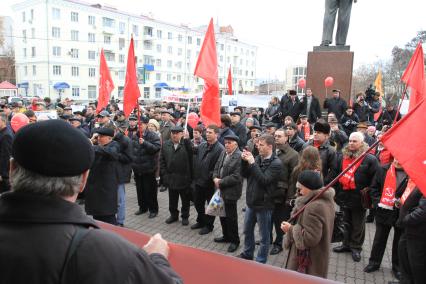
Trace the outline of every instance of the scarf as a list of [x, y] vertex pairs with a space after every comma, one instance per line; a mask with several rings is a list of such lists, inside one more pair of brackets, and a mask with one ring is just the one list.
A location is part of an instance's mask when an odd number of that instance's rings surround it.
[[322, 144], [318, 141], [313, 140], [315, 141], [313, 141], [313, 146], [317, 148], [318, 149]]
[[298, 127], [298, 130], [302, 133], [303, 133], [304, 140], [307, 141], [309, 140], [310, 136], [310, 125], [308, 121], [305, 125], [300, 124]]
[[392, 164], [387, 172], [385, 179], [384, 185], [381, 196], [378, 206], [384, 209], [390, 210], [394, 210], [396, 186], [396, 173], [395, 166]]
[[[342, 186], [343, 190], [355, 190], [356, 188], [355, 177], [355, 173], [362, 162], [364, 158], [363, 158], [356, 164], [349, 169], [339, 180], [339, 181]], [[347, 168], [356, 158], [352, 158], [346, 157], [344, 158], [343, 159], [342, 166], [342, 170]]]
[[411, 180], [413, 179], [409, 179], [408, 182], [406, 189], [405, 189], [403, 194], [400, 199], [401, 204], [403, 205], [412, 192], [416, 186], [416, 184]]
[[380, 149], [379, 147], [378, 150], [378, 157], [381, 165], [385, 165], [392, 162], [393, 160], [393, 158], [390, 151], [385, 148]]

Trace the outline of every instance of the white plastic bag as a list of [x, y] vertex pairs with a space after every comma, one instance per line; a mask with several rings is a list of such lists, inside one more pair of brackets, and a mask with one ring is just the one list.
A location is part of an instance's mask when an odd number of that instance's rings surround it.
[[206, 210], [205, 214], [213, 216], [225, 217], [226, 216], [225, 212], [225, 208], [224, 201], [222, 197], [219, 189], [218, 188], [212, 197], [206, 209]]

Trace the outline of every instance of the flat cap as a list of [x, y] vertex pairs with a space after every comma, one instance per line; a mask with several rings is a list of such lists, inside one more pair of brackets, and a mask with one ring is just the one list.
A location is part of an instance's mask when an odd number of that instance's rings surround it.
[[114, 130], [111, 128], [106, 127], [102, 127], [97, 129], [96, 128], [95, 133], [99, 133], [97, 134], [102, 135], [113, 137], [114, 137]]
[[173, 132], [183, 132], [184, 130], [184, 128], [180, 126], [175, 126], [171, 127], [170, 131]]
[[236, 111], [230, 113], [231, 116], [237, 115], [241, 117], [241, 113], [239, 112], [234, 112]]
[[69, 123], [59, 120], [48, 120], [30, 124], [20, 129], [16, 134], [12, 147], [12, 156], [17, 163], [24, 168], [30, 171], [44, 176], [59, 177], [76, 176], [81, 174], [90, 168], [94, 159], [94, 150], [88, 138], [80, 131], [72, 127]]
[[314, 131], [319, 132], [326, 134], [329, 134], [331, 129], [330, 125], [327, 122], [323, 121], [317, 121], [314, 125]]
[[239, 142], [239, 137], [234, 134], [228, 134], [230, 135], [226, 135], [224, 138], [224, 140], [232, 140], [236, 142]]
[[104, 110], [105, 111], [101, 111], [97, 116], [98, 117], [110, 117], [110, 113], [109, 112]]

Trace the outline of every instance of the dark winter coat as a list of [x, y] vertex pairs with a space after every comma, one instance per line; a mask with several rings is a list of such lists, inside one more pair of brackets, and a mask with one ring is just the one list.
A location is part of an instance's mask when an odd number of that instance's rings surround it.
[[289, 141], [289, 143], [290, 147], [294, 149], [297, 152], [301, 152], [305, 143], [305, 141], [296, 133]]
[[294, 102], [289, 98], [283, 101], [283, 103], [281, 106], [282, 118], [284, 118], [287, 116], [291, 116], [295, 122], [298, 118], [303, 109], [303, 106], [298, 97], [296, 97]]
[[339, 97], [340, 98], [328, 98], [324, 101], [323, 108], [326, 109], [327, 109], [328, 113], [332, 113], [331, 112], [335, 114], [337, 119], [340, 119], [347, 108], [347, 104], [345, 100]]
[[171, 122], [165, 122], [167, 123], [162, 122], [161, 125], [160, 129], [161, 137], [162, 141], [164, 142], [170, 139], [171, 135], [171, 128], [176, 125], [175, 124]]
[[343, 129], [347, 135], [349, 137], [351, 133], [356, 131], [357, 130], [357, 126], [360, 120], [359, 120], [358, 116], [354, 113], [350, 116], [347, 115], [346, 112], [341, 116], [340, 121]]
[[0, 176], [4, 179], [10, 178], [9, 177], [9, 163], [11, 156], [12, 145], [13, 139], [13, 134], [11, 130], [7, 127], [3, 128], [5, 129], [0, 130]]
[[220, 130], [220, 135], [218, 136], [218, 140], [220, 143], [220, 144], [224, 145], [224, 137], [230, 135], [236, 135], [231, 128], [227, 127], [224, 128]]
[[336, 150], [340, 152], [341, 150], [345, 145], [348, 141], [348, 137], [346, 134], [343, 130], [337, 129], [339, 130], [333, 131], [331, 131], [330, 134], [329, 141], [332, 142], [336, 146]]
[[161, 175], [163, 180], [163, 184], [171, 190], [175, 190], [188, 189], [191, 184], [193, 176], [193, 154], [191, 142], [189, 139], [182, 139], [175, 150], [172, 140], [165, 141], [162, 147], [160, 159], [160, 167]]
[[280, 160], [282, 165], [282, 170], [278, 181], [277, 190], [273, 194], [274, 202], [281, 204], [286, 202], [290, 199], [294, 197], [296, 192], [296, 182], [297, 181], [293, 180], [292, 173], [294, 169], [298, 164], [299, 156], [297, 152], [293, 149], [287, 143], [283, 145], [277, 145], [277, 151], [276, 149], [277, 156]]
[[[376, 157], [368, 152], [364, 158], [355, 173], [355, 182], [356, 188], [353, 190], [344, 190], [341, 188], [340, 183], [337, 184], [336, 189], [338, 188], [336, 199], [339, 205], [348, 208], [362, 208], [361, 197], [361, 190], [365, 188], [370, 186], [377, 171], [379, 167], [379, 163]], [[349, 151], [348, 146], [344, 147], [342, 151], [342, 155], [339, 156], [337, 166], [338, 164], [338, 172], [341, 172], [343, 170], [342, 166], [343, 158], [352, 155], [356, 158], [360, 156], [364, 152], [369, 148], [365, 142], [362, 147], [356, 152], [352, 153]]]
[[235, 133], [235, 135], [239, 137], [239, 139], [238, 144], [240, 149], [246, 145], [247, 140], [247, 128], [240, 122], [235, 125], [231, 125], [230, 129]]
[[[334, 193], [333, 188], [330, 188], [316, 200], [309, 204], [303, 212], [298, 217], [295, 225], [291, 227], [286, 236], [284, 247], [289, 250], [288, 259], [285, 268], [297, 271], [298, 267], [298, 261], [297, 250], [309, 250], [309, 256], [311, 263], [307, 266], [306, 274], [320, 277], [327, 278], [328, 270], [330, 246], [333, 231], [335, 214]], [[296, 205], [292, 213], [293, 214], [303, 206], [316, 195], [318, 194], [319, 190], [311, 191], [309, 195], [296, 198]]]
[[272, 210], [275, 208], [273, 197], [278, 186], [278, 182], [282, 169], [282, 165], [280, 160], [273, 152], [271, 158], [263, 160], [260, 155], [255, 158], [255, 163], [250, 165], [245, 161], [242, 162], [242, 173], [243, 177], [247, 178], [246, 201], [248, 207], [255, 210], [267, 209]]
[[[337, 156], [338, 156], [335, 149], [331, 146], [329, 141], [327, 140], [318, 148], [321, 160], [322, 166], [322, 172], [324, 180], [324, 184], [328, 184], [330, 182], [338, 175], [337, 164]], [[307, 147], [308, 146], [313, 146], [313, 140], [309, 140], [303, 147], [303, 149]]]
[[118, 165], [117, 169], [118, 173], [118, 180], [119, 184], [129, 183], [131, 179], [131, 174], [132, 170], [131, 165], [133, 157], [133, 150], [132, 141], [126, 136], [119, 131], [115, 136], [113, 140], [117, 142], [120, 146], [120, 151], [118, 157]]
[[120, 145], [115, 141], [111, 141], [110, 143], [104, 146], [95, 145], [93, 146], [95, 153], [95, 159], [91, 167], [85, 191], [85, 209], [87, 214], [95, 216], [115, 215], [117, 211], [117, 191], [119, 182], [118, 181], [118, 159], [120, 152]]
[[312, 96], [312, 99], [310, 107], [309, 113], [307, 113], [307, 109], [308, 105], [307, 100], [307, 96], [304, 96], [302, 100], [302, 109], [301, 114], [304, 114], [308, 116], [308, 122], [311, 124], [315, 123], [318, 119], [322, 117], [322, 115], [319, 100], [314, 96]]
[[194, 176], [195, 184], [202, 187], [210, 188], [214, 188], [213, 177], [213, 172], [217, 161], [224, 148], [218, 140], [213, 144], [209, 144], [206, 142], [201, 143], [198, 147], [195, 159], [194, 168]]
[[221, 154], [216, 163], [212, 177], [221, 179], [219, 186], [223, 199], [228, 200], [233, 200], [235, 201], [241, 198], [242, 192], [242, 185], [243, 181], [241, 173], [241, 151], [237, 148], [225, 163], [225, 159], [227, 155], [224, 149]]
[[[1, 283], [31, 283], [38, 284], [69, 283], [92, 284], [135, 283], [182, 283], [179, 276], [174, 272], [165, 258], [158, 254], [147, 255], [144, 251], [117, 235], [98, 228], [95, 222], [85, 214], [78, 205], [57, 197], [51, 197], [27, 193], [12, 192], [3, 194], [0, 198], [0, 233], [2, 240], [0, 244], [0, 264], [2, 268]], [[63, 282], [60, 282], [60, 277], [66, 255], [77, 226], [86, 232], [69, 261]]]
[[426, 233], [426, 198], [422, 194], [418, 188], [415, 188], [406, 200], [400, 211], [400, 215], [398, 220], [397, 225], [403, 229], [408, 239], [414, 238], [415, 239], [420, 239], [424, 240]]
[[160, 151], [161, 147], [160, 137], [154, 132], [150, 131], [147, 128], [142, 135], [144, 140], [142, 144], [139, 143], [139, 132], [132, 138], [133, 150], [133, 157], [132, 168], [135, 174], [142, 174], [153, 173], [157, 170], [158, 166], [158, 159], [157, 153]]

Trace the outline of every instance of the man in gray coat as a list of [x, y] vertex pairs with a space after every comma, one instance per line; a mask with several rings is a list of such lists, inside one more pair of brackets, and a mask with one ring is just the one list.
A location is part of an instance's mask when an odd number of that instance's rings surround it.
[[357, 0], [325, 0], [325, 8], [323, 24], [323, 28], [322, 41], [321, 46], [329, 46], [332, 42], [332, 38], [335, 22], [336, 14], [338, 10], [338, 18], [337, 22], [338, 24], [336, 34], [336, 46], [343, 46], [346, 44], [346, 40], [349, 27], [350, 19], [351, 12], [352, 2], [357, 2]]

